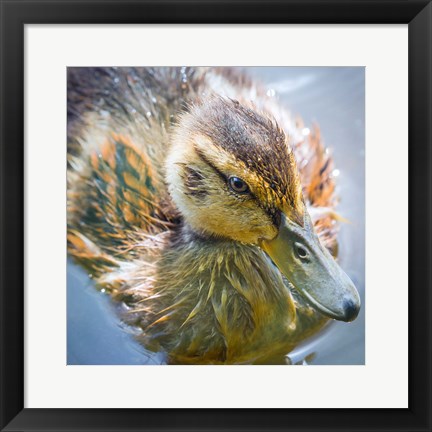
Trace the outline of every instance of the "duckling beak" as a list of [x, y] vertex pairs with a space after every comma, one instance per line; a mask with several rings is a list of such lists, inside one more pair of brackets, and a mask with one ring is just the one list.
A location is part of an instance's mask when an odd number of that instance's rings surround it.
[[277, 237], [272, 240], [263, 240], [260, 247], [266, 252], [279, 269], [311, 306], [323, 314], [334, 319], [348, 322], [356, 318], [360, 309], [360, 298], [356, 288], [351, 280], [336, 262], [326, 248], [322, 246], [317, 235], [314, 230], [312, 222], [306, 210], [303, 227], [291, 222], [283, 213]]

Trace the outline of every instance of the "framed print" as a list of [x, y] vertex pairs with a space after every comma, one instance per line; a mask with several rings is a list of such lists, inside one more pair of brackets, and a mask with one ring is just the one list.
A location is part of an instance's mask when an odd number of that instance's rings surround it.
[[110, 1], [21, 2], [2, 1], [1, 220], [1, 430], [365, 430], [431, 430], [430, 279], [431, 8], [429, 1], [337, 2], [192, 2]]

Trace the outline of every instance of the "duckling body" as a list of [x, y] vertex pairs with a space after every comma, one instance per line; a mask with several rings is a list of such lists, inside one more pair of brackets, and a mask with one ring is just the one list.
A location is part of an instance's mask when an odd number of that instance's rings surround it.
[[[337, 272], [329, 253], [337, 254], [334, 184], [331, 176], [332, 162], [322, 145], [318, 130], [305, 139], [286, 110], [261, 87], [239, 72], [225, 68], [70, 68], [68, 74], [68, 248], [71, 255], [92, 274], [98, 286], [108, 290], [117, 301], [124, 321], [140, 329], [139, 341], [150, 350], [167, 352], [170, 363], [265, 363], [292, 350], [299, 342], [320, 330], [330, 317], [351, 321], [358, 311], [359, 302], [349, 282], [338, 276], [338, 285], [332, 282], [324, 294], [315, 290], [315, 286]], [[296, 236], [300, 238], [292, 246], [301, 256], [281, 258], [281, 246]], [[309, 270], [316, 256], [319, 262], [329, 260], [332, 270]], [[310, 256], [302, 257], [303, 242]], [[333, 301], [343, 299], [344, 310]]]

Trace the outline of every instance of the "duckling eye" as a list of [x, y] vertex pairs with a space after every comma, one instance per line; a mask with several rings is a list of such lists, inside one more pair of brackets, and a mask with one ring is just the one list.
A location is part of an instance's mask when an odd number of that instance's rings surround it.
[[237, 177], [233, 176], [228, 179], [228, 183], [231, 189], [236, 192], [239, 193], [246, 193], [249, 189], [247, 184], [241, 179]]

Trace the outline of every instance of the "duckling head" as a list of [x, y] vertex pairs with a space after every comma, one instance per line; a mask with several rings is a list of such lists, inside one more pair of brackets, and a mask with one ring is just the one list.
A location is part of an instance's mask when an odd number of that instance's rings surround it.
[[224, 238], [261, 248], [291, 283], [313, 307], [331, 318], [346, 321], [354, 320], [360, 310], [360, 299], [355, 286], [320, 242], [316, 234], [304, 201], [301, 183], [294, 156], [284, 132], [272, 119], [239, 102], [219, 97], [214, 97], [195, 105], [181, 117], [173, 133], [166, 165], [166, 178], [171, 196], [187, 224], [201, 236]]

